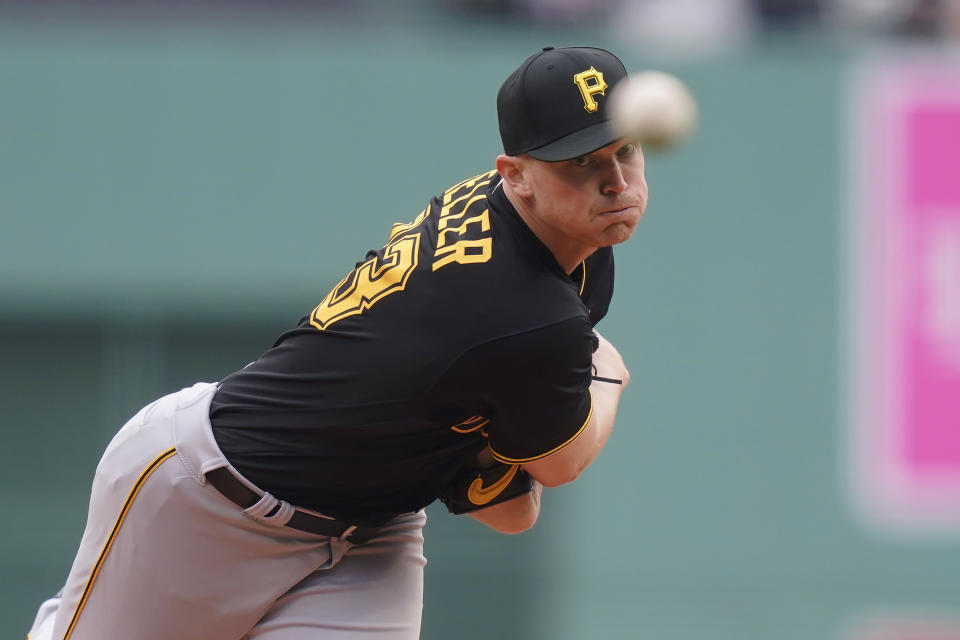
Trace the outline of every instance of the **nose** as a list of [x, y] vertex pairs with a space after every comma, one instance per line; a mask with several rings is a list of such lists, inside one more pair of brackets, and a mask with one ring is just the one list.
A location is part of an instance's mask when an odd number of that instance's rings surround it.
[[622, 168], [615, 158], [611, 162], [602, 187], [602, 192], [606, 195], [618, 195], [624, 191], [628, 185], [624, 177]]

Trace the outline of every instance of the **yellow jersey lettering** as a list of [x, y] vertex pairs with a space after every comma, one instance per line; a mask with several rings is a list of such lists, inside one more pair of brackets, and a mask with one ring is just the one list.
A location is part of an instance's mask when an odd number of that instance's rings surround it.
[[427, 206], [411, 223], [394, 223], [388, 240], [388, 244], [393, 241], [398, 237], [404, 234], [419, 225], [426, 219], [429, 214], [430, 209]]
[[467, 219], [458, 227], [445, 228], [439, 231], [437, 244], [438, 250], [447, 244], [447, 234], [451, 233], [455, 233], [459, 236], [463, 236], [467, 231], [469, 225], [477, 223], [481, 232], [488, 232], [490, 228], [489, 210], [484, 210], [481, 214]]
[[431, 270], [436, 271], [444, 266], [455, 262], [459, 264], [471, 264], [488, 262], [492, 255], [492, 238], [488, 237], [476, 240], [461, 240], [451, 245], [439, 248], [435, 253], [435, 259]]
[[[342, 319], [363, 313], [386, 296], [406, 290], [408, 280], [420, 262], [419, 252], [423, 230], [413, 231], [429, 218], [434, 204], [422, 210], [411, 223], [394, 223], [382, 255], [361, 263], [328, 294], [309, 316], [310, 325], [323, 331]], [[491, 223], [489, 209], [485, 208], [486, 195], [477, 191], [488, 185], [498, 172], [492, 170], [461, 182], [445, 191], [438, 207], [436, 246], [432, 271], [452, 263], [466, 264], [487, 262], [492, 256]]]
[[485, 185], [496, 174], [496, 170], [492, 170], [488, 172], [465, 180], [451, 187], [444, 192], [443, 201], [445, 205], [451, 202], [453, 195], [463, 189], [467, 189], [482, 181]]
[[375, 257], [363, 263], [335, 287], [313, 311], [310, 318], [310, 324], [320, 330], [324, 330], [339, 320], [362, 313], [384, 297], [405, 289], [408, 279], [418, 264], [419, 257], [420, 233], [403, 236], [386, 247], [382, 262]]
[[579, 89], [584, 102], [584, 107], [587, 112], [592, 113], [596, 112], [598, 108], [598, 104], [593, 97], [596, 94], [605, 95], [606, 84], [603, 77], [603, 73], [591, 66], [588, 70], [575, 74], [573, 80]]
[[[443, 207], [440, 214], [440, 219], [438, 223], [438, 229], [444, 230], [452, 220], [460, 218], [467, 212], [474, 203], [486, 199], [486, 196], [482, 194], [470, 197], [458, 213], [451, 213], [452, 207], [466, 198], [472, 195], [473, 191], [471, 192], [453, 201], [449, 204]], [[478, 185], [474, 189], [478, 188], [483, 185]]]
[[466, 264], [487, 262], [492, 256], [492, 245], [490, 213], [486, 205], [486, 195], [482, 192], [478, 193], [481, 187], [488, 186], [498, 173], [494, 170], [464, 181], [446, 191], [443, 196], [437, 223], [437, 235], [432, 270], [435, 271], [451, 263]]

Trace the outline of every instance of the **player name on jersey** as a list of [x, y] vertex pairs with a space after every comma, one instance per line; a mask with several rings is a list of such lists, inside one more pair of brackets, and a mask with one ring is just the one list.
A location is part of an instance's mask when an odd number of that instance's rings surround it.
[[[318, 329], [325, 330], [337, 321], [363, 312], [388, 295], [404, 290], [409, 279], [419, 265], [421, 236], [425, 231], [423, 223], [430, 215], [433, 206], [427, 206], [411, 223], [398, 223], [393, 226], [387, 244], [378, 252], [373, 252], [337, 285], [311, 313], [310, 324]], [[433, 271], [453, 263], [466, 264], [487, 262], [491, 257], [493, 242], [491, 233], [490, 212], [486, 205], [486, 187], [496, 175], [496, 171], [491, 171], [461, 182], [445, 191], [442, 197], [434, 240]]]

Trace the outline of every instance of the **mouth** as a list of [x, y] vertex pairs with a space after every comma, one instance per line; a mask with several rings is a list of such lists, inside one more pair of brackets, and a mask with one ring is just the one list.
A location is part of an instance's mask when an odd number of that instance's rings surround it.
[[596, 215], [598, 216], [609, 217], [614, 217], [627, 215], [637, 208], [634, 204], [620, 208], [602, 211]]

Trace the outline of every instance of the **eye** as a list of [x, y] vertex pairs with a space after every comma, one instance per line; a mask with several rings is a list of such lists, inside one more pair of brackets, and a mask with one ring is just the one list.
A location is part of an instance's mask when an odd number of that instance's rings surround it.
[[574, 165], [580, 167], [584, 167], [588, 165], [590, 161], [589, 157], [585, 156], [581, 156], [576, 158], [571, 159], [570, 162]]
[[621, 157], [627, 156], [633, 153], [636, 149], [636, 143], [627, 143], [620, 147], [617, 151], [617, 155]]

